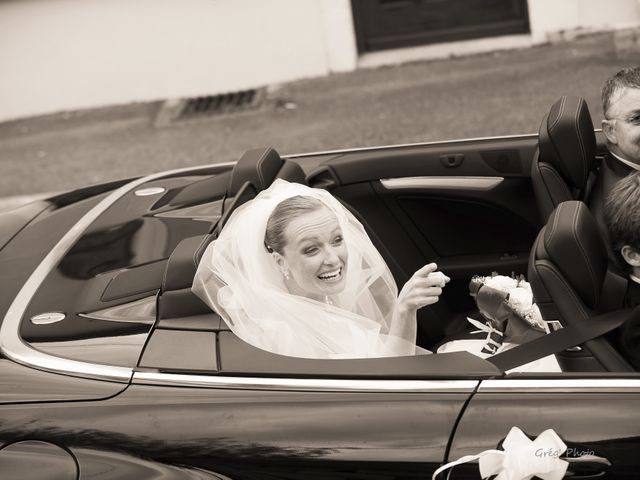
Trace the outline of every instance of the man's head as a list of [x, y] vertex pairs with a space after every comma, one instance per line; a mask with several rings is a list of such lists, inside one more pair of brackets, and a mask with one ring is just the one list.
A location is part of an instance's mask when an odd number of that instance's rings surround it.
[[618, 182], [610, 192], [604, 204], [604, 217], [608, 228], [611, 245], [621, 267], [629, 274], [640, 277], [640, 172], [635, 171]]
[[609, 150], [613, 153], [624, 159], [640, 165], [640, 67], [633, 67], [623, 69], [608, 79], [605, 83], [602, 90], [602, 104], [604, 119], [602, 123], [602, 128], [607, 140]]

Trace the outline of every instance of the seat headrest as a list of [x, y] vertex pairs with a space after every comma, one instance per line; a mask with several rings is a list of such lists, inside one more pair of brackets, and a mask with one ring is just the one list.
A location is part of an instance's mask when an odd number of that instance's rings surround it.
[[304, 171], [300, 165], [290, 160], [285, 160], [283, 166], [279, 172], [278, 171], [277, 177], [288, 181], [302, 184], [306, 186], [306, 176]]
[[553, 104], [549, 112], [543, 119], [539, 132], [539, 149], [540, 161], [551, 164], [562, 176], [569, 186], [581, 190], [586, 186], [589, 174], [595, 166], [596, 140], [592, 121], [586, 101], [582, 97], [563, 96]]
[[581, 298], [585, 305], [592, 309], [597, 307], [601, 297], [602, 288], [607, 269], [608, 260], [605, 246], [595, 219], [585, 204], [579, 201], [567, 201], [559, 204], [550, 216], [545, 227], [543, 242], [545, 250], [549, 258], [557, 267], [571, 286]]
[[270, 147], [264, 147], [250, 150], [244, 153], [234, 167], [231, 176], [227, 193], [228, 198], [236, 195], [245, 182], [250, 181], [257, 191], [267, 189], [275, 179], [284, 162], [276, 150]]

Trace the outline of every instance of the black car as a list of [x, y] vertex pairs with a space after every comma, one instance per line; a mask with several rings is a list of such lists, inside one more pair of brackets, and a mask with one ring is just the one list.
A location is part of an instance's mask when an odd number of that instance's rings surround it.
[[[551, 427], [567, 444], [568, 478], [636, 478], [640, 469], [640, 374], [617, 360], [604, 358], [597, 346], [607, 338], [584, 338], [580, 346], [551, 351], [562, 357], [563, 373], [506, 373], [505, 365], [463, 352], [383, 359], [317, 360], [281, 356], [257, 349], [234, 336], [222, 319], [189, 291], [201, 247], [213, 239], [235, 207], [279, 177], [329, 190], [361, 220], [400, 285], [420, 266], [433, 260], [452, 280], [438, 303], [421, 311], [418, 343], [427, 349], [465, 329], [465, 316], [475, 308], [467, 287], [473, 274], [528, 273], [530, 250], [545, 222], [534, 194], [531, 169], [540, 159], [538, 135], [523, 135], [280, 156], [271, 148], [251, 150], [236, 164], [220, 164], [177, 170], [70, 191], [0, 215], [0, 348], [0, 477], [23, 479], [321, 479], [425, 479], [440, 465], [463, 456], [497, 448], [514, 425], [532, 438]], [[453, 468], [449, 478], [479, 478], [477, 465], [469, 464]], [[598, 132], [595, 157], [606, 150]], [[555, 323], [569, 327], [563, 315]]]

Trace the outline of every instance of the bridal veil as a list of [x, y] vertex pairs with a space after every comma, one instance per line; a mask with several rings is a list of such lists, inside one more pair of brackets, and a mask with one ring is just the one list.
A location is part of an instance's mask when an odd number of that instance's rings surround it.
[[[397, 287], [385, 262], [369, 238], [362, 225], [339, 201], [326, 191], [276, 179], [272, 186], [241, 206], [233, 213], [217, 239], [208, 246], [199, 264], [192, 288], [194, 292], [223, 317], [234, 333], [245, 341], [259, 348], [279, 354], [309, 358], [360, 358], [416, 354], [416, 322], [409, 325], [394, 322], [394, 308], [397, 296]], [[265, 247], [264, 240], [267, 221], [275, 208], [281, 201], [294, 196], [306, 196], [318, 199], [335, 215], [340, 225], [348, 252], [345, 287], [341, 292], [321, 301], [289, 293], [275, 260]]]

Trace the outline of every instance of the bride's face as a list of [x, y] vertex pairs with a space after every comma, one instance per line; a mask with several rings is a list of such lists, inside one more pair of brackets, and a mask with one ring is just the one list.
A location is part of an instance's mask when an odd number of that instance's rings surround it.
[[292, 293], [320, 300], [329, 295], [341, 292], [345, 288], [348, 252], [338, 220], [328, 208], [321, 208], [301, 216], [293, 218], [285, 228], [284, 232], [285, 244], [282, 257], [280, 263], [291, 273], [287, 284]]

